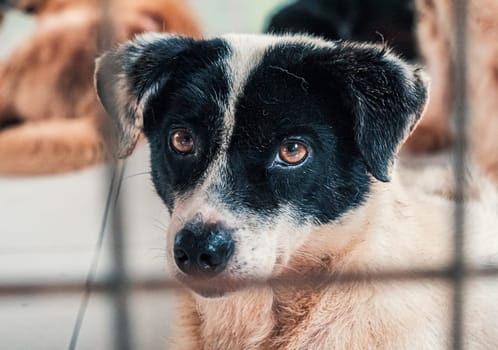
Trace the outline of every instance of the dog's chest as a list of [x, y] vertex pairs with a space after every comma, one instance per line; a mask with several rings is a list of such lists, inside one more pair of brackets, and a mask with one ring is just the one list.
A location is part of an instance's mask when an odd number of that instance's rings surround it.
[[274, 315], [275, 325], [266, 348], [277, 349], [356, 349], [377, 348], [375, 349], [391, 348], [396, 338], [393, 331], [397, 328], [382, 318], [372, 309], [376, 307], [367, 302], [371, 297], [370, 290], [354, 291], [355, 286], [342, 286], [331, 292], [330, 288], [318, 289], [314, 288], [289, 290], [285, 292], [276, 294], [274, 306]]
[[[261, 294], [232, 299], [230, 303], [225, 303], [215, 306], [215, 302], [203, 310], [202, 317], [200, 346], [205, 349], [218, 349], [222, 348], [239, 349], [276, 349], [280, 350], [301, 349], [394, 349], [403, 348], [408, 324], [398, 317], [393, 317], [379, 304], [375, 303], [371, 288], [358, 288], [358, 286], [345, 286], [332, 290], [328, 288], [291, 288], [265, 295]], [[400, 328], [406, 328], [403, 333]]]

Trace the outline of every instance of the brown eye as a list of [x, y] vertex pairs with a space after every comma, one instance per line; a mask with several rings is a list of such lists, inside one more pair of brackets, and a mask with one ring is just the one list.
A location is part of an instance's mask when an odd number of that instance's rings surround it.
[[170, 142], [173, 149], [178, 152], [184, 154], [188, 154], [193, 152], [194, 148], [194, 139], [188, 131], [184, 129], [179, 129], [174, 132], [171, 136]]
[[279, 152], [279, 156], [282, 161], [288, 164], [292, 165], [296, 165], [304, 161], [308, 155], [308, 151], [307, 147], [303, 143], [295, 141], [291, 141], [285, 143], [281, 145]]

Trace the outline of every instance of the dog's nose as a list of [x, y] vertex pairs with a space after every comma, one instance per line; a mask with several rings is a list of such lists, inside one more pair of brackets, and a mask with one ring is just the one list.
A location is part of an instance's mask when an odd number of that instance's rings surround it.
[[211, 277], [223, 271], [232, 255], [234, 250], [234, 243], [230, 234], [227, 230], [220, 229], [215, 227], [203, 227], [201, 228], [189, 229], [185, 228], [178, 232], [175, 237], [174, 248], [174, 255], [175, 261], [180, 270], [189, 275]]

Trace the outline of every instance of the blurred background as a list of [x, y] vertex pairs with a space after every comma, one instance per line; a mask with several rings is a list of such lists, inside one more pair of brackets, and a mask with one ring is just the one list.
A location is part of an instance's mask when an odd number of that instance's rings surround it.
[[[195, 14], [200, 22], [203, 33], [207, 35], [215, 35], [230, 32], [242, 32], [257, 33], [262, 31], [267, 25], [270, 19], [270, 15], [277, 11], [281, 8], [293, 2], [293, 0], [262, 0], [254, 1], [232, 0], [217, 0], [213, 1], [193, 0], [187, 0]], [[4, 24], [0, 31], [0, 58], [4, 58], [15, 45], [21, 40], [29, 35], [34, 27], [34, 19], [18, 11], [12, 11], [6, 16]]]

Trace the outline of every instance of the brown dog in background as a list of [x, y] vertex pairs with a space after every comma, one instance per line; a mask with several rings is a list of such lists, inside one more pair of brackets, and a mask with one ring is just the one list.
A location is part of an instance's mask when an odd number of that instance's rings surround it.
[[[469, 106], [469, 128], [468, 132], [472, 154], [484, 171], [491, 175], [498, 183], [498, 0], [469, 0], [467, 8], [467, 75]], [[448, 146], [451, 141], [450, 119], [454, 95], [455, 32], [454, 11], [455, 2], [451, 0], [417, 0], [417, 33], [421, 53], [426, 63], [432, 80], [431, 93], [428, 108], [423, 118], [406, 145], [409, 150], [420, 152], [437, 150]]]
[[[198, 37], [200, 33], [196, 22], [185, 2], [181, 0], [111, 0], [107, 9], [102, 8], [102, 2], [97, 0], [8, 0], [2, 4], [36, 15], [37, 24], [31, 37], [14, 50], [8, 58], [0, 63], [0, 175], [27, 175], [57, 173], [79, 169], [102, 161], [105, 157], [102, 137], [103, 121], [103, 112], [97, 100], [93, 86], [94, 59], [103, 51], [140, 33], [148, 31], [181, 33], [190, 36]], [[104, 16], [105, 11], [111, 19], [108, 23]]]

